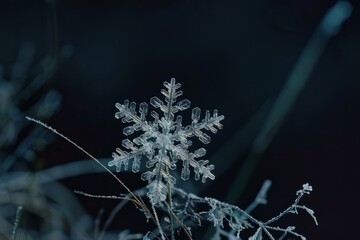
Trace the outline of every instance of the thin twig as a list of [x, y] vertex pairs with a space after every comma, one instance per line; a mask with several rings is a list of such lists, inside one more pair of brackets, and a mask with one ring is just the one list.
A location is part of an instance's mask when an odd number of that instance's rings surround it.
[[157, 215], [156, 210], [154, 205], [152, 205], [153, 214], [155, 219], [156, 223], [157, 226], [162, 240], [165, 240], [165, 236], [162, 228]]
[[20, 205], [17, 209], [16, 216], [13, 229], [12, 236], [12, 240], [15, 240], [16, 238], [16, 236], [18, 228], [20, 221], [22, 211], [23, 207], [21, 206]]
[[36, 123], [48, 129], [73, 145], [97, 163], [103, 168], [118, 181], [133, 198], [133, 202], [140, 207], [145, 211], [149, 213], [150, 217], [151, 216], [151, 212], [143, 202], [137, 198], [134, 194], [120, 179], [110, 170], [97, 159], [84, 149], [73, 141], [64, 135], [60, 133], [55, 129], [42, 122], [39, 120], [34, 119], [30, 117], [26, 117], [28, 120]]

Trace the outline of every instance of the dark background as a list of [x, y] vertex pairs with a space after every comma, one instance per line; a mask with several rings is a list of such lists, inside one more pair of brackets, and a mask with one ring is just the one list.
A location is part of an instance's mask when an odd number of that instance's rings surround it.
[[[50, 124], [97, 157], [110, 157], [113, 150], [121, 145], [123, 124], [114, 118], [115, 109], [114, 103], [129, 99], [139, 103], [160, 95], [161, 84], [173, 77], [183, 84], [184, 98], [190, 99], [193, 107], [197, 106], [203, 109], [219, 109], [220, 113], [225, 115], [224, 129], [212, 137], [213, 141], [207, 148], [207, 155], [210, 160], [227, 144], [233, 140], [236, 132], [241, 131], [239, 145], [226, 155], [226, 160], [216, 162], [217, 168], [225, 168], [224, 173], [204, 189], [203, 194], [224, 200], [231, 184], [248, 153], [257, 132], [261, 127], [274, 101], [280, 92], [305, 45], [324, 14], [336, 1], [284, 0], [241, 1], [194, 1], [184, 0], [162, 1], [38, 1], [3, 0], [0, 4], [0, 61], [5, 68], [15, 62], [19, 47], [23, 42], [30, 41], [36, 46], [36, 61], [48, 54], [54, 54], [65, 46], [74, 50], [73, 56], [59, 64], [58, 70], [46, 87], [58, 90], [63, 95], [62, 109], [55, 115]], [[297, 100], [280, 129], [261, 159], [237, 205], [245, 208], [254, 198], [263, 181], [268, 178], [274, 182], [268, 196], [268, 205], [259, 207], [254, 215], [262, 219], [273, 216], [292, 203], [296, 191], [307, 181], [313, 186], [314, 192], [304, 200], [305, 205], [314, 209], [320, 226], [313, 225], [311, 218], [303, 213], [285, 224], [297, 226], [298, 230], [310, 239], [355, 239], [355, 195], [359, 189], [355, 178], [360, 154], [359, 107], [359, 59], [360, 53], [359, 4], [353, 1], [353, 14], [338, 34], [329, 41], [304, 90]], [[100, 194], [116, 194], [121, 190], [108, 175], [96, 175], [91, 178], [70, 179], [64, 182], [72, 188]], [[44, 154], [46, 166], [78, 160], [87, 157], [66, 142], [58, 139]], [[83, 200], [86, 207], [94, 214], [108, 202], [92, 199]], [[124, 174], [130, 185], [143, 184], [139, 179], [135, 184], [133, 177]], [[134, 220], [134, 226], [140, 221]]]

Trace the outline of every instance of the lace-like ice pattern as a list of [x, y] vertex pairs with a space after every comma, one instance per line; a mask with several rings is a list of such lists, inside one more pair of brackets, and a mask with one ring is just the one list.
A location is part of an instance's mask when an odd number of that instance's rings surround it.
[[136, 111], [136, 103], [125, 100], [124, 104], [116, 103], [116, 107], [119, 111], [114, 115], [118, 119], [122, 119], [122, 123], [132, 123], [132, 125], [128, 126], [123, 129], [123, 133], [127, 136], [137, 131], [142, 131], [143, 133], [132, 140], [126, 139], [122, 141], [122, 146], [127, 150], [118, 149], [112, 154], [113, 160], [108, 163], [109, 166], [116, 166], [116, 171], [128, 170], [131, 161], [131, 167], [133, 172], [138, 172], [144, 155], [147, 159], [146, 166], [149, 170], [145, 172], [141, 175], [142, 180], [150, 182], [147, 186], [148, 191], [147, 195], [153, 205], [164, 201], [168, 192], [168, 185], [175, 185], [175, 178], [170, 174], [170, 170], [175, 170], [177, 167], [177, 163], [180, 159], [182, 163], [181, 179], [186, 180], [190, 178], [190, 165], [193, 169], [195, 174], [194, 177], [197, 181], [201, 178], [203, 183], [208, 178], [214, 181], [215, 177], [211, 172], [214, 168], [214, 165], [208, 165], [209, 161], [201, 159], [207, 152], [203, 147], [192, 152], [187, 149], [192, 145], [191, 137], [197, 137], [202, 143], [206, 144], [210, 143], [211, 139], [203, 130], [209, 130], [213, 133], [222, 128], [221, 120], [225, 119], [223, 115], [218, 116], [218, 111], [214, 110], [211, 116], [210, 111], [206, 111], [204, 118], [201, 118], [201, 110], [197, 107], [193, 108], [191, 117], [192, 123], [187, 126], [182, 126], [182, 116], [174, 114], [189, 108], [191, 103], [188, 99], [177, 101], [177, 98], [181, 96], [183, 92], [180, 90], [181, 84], [176, 82], [173, 77], [170, 82], [164, 82], [165, 89], [161, 89], [161, 93], [165, 96], [165, 103], [157, 97], [150, 98], [150, 104], [155, 108], [160, 110], [162, 117], [155, 111], [150, 111], [153, 121], [149, 121], [145, 118], [148, 113], [148, 104], [144, 102], [139, 105], [138, 111]]

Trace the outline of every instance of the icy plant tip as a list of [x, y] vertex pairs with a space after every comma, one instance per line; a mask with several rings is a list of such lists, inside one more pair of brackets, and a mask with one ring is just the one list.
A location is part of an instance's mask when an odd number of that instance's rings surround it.
[[203, 119], [201, 116], [201, 110], [197, 107], [193, 108], [191, 116], [192, 122], [189, 126], [182, 126], [182, 116], [176, 113], [190, 108], [190, 102], [187, 98], [180, 101], [176, 100], [184, 93], [180, 89], [181, 85], [172, 78], [170, 82], [164, 82], [165, 89], [160, 90], [165, 97], [164, 102], [157, 97], [150, 98], [150, 104], [160, 111], [151, 111], [152, 121], [146, 119], [148, 112], [148, 104], [144, 102], [140, 104], [138, 110], [136, 110], [136, 103], [125, 100], [124, 104], [116, 103], [116, 107], [119, 111], [114, 115], [118, 119], [122, 119], [122, 123], [132, 123], [123, 129], [123, 133], [127, 136], [132, 134], [136, 131], [141, 131], [141, 135], [132, 140], [126, 139], [122, 141], [122, 145], [125, 150], [119, 148], [112, 154], [113, 160], [108, 163], [109, 166], [116, 166], [116, 171], [128, 170], [130, 164], [133, 172], [138, 172], [142, 161], [146, 158], [146, 166], [149, 170], [141, 174], [142, 180], [150, 182], [147, 186], [147, 195], [153, 205], [165, 201], [168, 191], [168, 187], [175, 185], [175, 179], [171, 174], [171, 170], [175, 170], [180, 159], [182, 163], [181, 178], [184, 180], [188, 180], [190, 176], [190, 165], [194, 172], [194, 177], [197, 181], [201, 178], [204, 183], [208, 177], [213, 181], [216, 177], [210, 172], [214, 169], [214, 165], [208, 165], [209, 161], [201, 159], [206, 153], [206, 149], [202, 148], [193, 151], [188, 150], [192, 143], [189, 138], [196, 137], [204, 144], [210, 143], [211, 139], [203, 130], [208, 130], [215, 134], [222, 126], [221, 122], [225, 117], [222, 115], [218, 116], [218, 111], [214, 110], [212, 114], [207, 110]]

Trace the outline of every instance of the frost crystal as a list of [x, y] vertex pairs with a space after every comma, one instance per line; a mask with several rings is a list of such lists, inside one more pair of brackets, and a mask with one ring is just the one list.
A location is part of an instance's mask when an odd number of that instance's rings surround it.
[[146, 167], [152, 170], [144, 172], [140, 177], [145, 181], [149, 181], [147, 195], [153, 205], [165, 201], [168, 191], [166, 184], [171, 185], [175, 185], [175, 179], [168, 171], [176, 169], [178, 160], [182, 161], [181, 179], [186, 180], [190, 178], [190, 166], [194, 169], [195, 179], [205, 182], [207, 178], [214, 180], [215, 176], [210, 172], [214, 169], [214, 165], [208, 165], [209, 161], [200, 159], [207, 153], [203, 147], [191, 153], [188, 149], [192, 144], [191, 137], [197, 137], [202, 143], [207, 144], [211, 141], [210, 136], [203, 132], [209, 129], [213, 134], [223, 127], [220, 121], [224, 119], [223, 115], [218, 116], [218, 111], [214, 110], [212, 116], [208, 110], [202, 120], [200, 108], [196, 107], [192, 109], [192, 123], [187, 126], [182, 126], [182, 115], [175, 116], [176, 113], [190, 108], [190, 101], [186, 99], [177, 102], [177, 98], [182, 95], [181, 87], [181, 83], [176, 83], [173, 77], [170, 82], [164, 82], [165, 89], [161, 89], [161, 93], [165, 96], [165, 103], [157, 97], [150, 98], [150, 104], [161, 111], [162, 118], [157, 111], [150, 111], [153, 121], [149, 121], [145, 118], [148, 113], [148, 104], [143, 102], [139, 105], [138, 112], [136, 110], [136, 103], [125, 100], [123, 104], [116, 103], [116, 107], [119, 111], [114, 115], [118, 119], [122, 119], [122, 123], [132, 123], [132, 125], [128, 126], [123, 129], [123, 133], [127, 136], [137, 131], [142, 131], [143, 133], [132, 140], [126, 139], [122, 141], [122, 145], [126, 150], [118, 148], [112, 156], [113, 160], [108, 163], [109, 166], [115, 166], [118, 172], [123, 169], [128, 170], [130, 159], [132, 171], [137, 173], [140, 169], [140, 164], [143, 156], [147, 157]]

